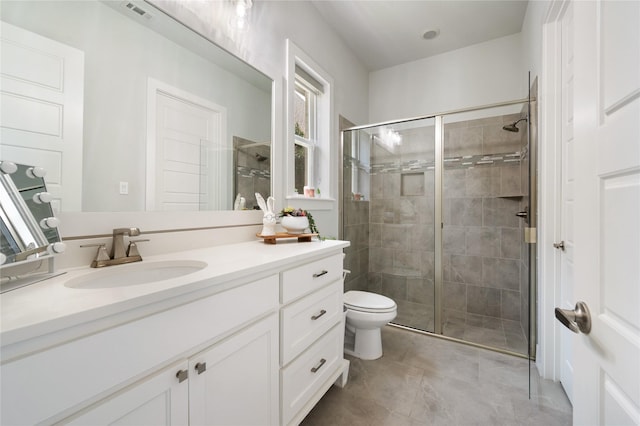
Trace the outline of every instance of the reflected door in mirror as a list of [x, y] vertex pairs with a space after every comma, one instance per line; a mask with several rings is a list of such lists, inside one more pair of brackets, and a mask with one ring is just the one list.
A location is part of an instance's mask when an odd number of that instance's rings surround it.
[[[52, 206], [56, 211], [81, 211], [84, 67], [84, 53], [74, 48], [15, 26], [2, 22], [0, 28], [1, 34], [2, 70], [1, 85], [2, 106], [0, 113], [1, 146], [3, 159], [28, 164], [37, 164], [48, 171], [46, 179], [49, 192], [53, 195]], [[63, 168], [63, 164], [75, 166]]]

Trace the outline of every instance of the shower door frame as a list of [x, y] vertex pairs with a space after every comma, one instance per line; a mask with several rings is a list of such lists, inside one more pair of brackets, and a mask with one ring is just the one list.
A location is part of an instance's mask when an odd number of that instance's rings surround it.
[[[488, 346], [443, 335], [442, 312], [443, 278], [443, 194], [442, 190], [444, 162], [444, 117], [451, 115], [521, 104], [527, 104], [527, 116], [531, 117], [531, 102], [536, 100], [529, 95], [525, 98], [473, 107], [452, 110], [440, 113], [349, 127], [340, 130], [340, 152], [339, 179], [343, 183], [344, 151], [344, 132], [348, 131], [352, 132], [377, 127], [430, 119], [434, 119], [435, 130], [434, 211], [434, 250], [435, 254], [434, 277], [434, 331], [424, 333], [438, 337], [517, 356], [535, 359], [536, 333], [536, 278], [535, 263], [536, 251], [535, 247], [536, 237], [536, 212], [533, 212], [530, 223], [524, 228], [527, 242], [532, 244], [529, 262], [529, 307], [528, 354], [521, 354], [498, 348]], [[532, 210], [537, 207], [537, 184], [537, 174], [533, 169], [537, 165], [530, 158], [529, 169], [529, 205]], [[339, 185], [339, 239], [344, 238], [344, 190], [343, 185]], [[530, 120], [528, 120], [527, 142], [530, 155], [535, 157], [537, 153], [531, 146], [532, 141], [531, 137]], [[399, 325], [397, 327], [417, 330], [410, 327]]]

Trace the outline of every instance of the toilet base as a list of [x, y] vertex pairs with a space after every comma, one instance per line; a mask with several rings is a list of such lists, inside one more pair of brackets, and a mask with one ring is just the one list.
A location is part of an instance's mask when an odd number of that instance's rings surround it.
[[383, 354], [382, 347], [381, 330], [379, 327], [374, 329], [355, 329], [355, 333], [347, 329], [345, 331], [345, 339], [344, 352], [349, 355], [365, 360], [374, 360], [380, 358]]

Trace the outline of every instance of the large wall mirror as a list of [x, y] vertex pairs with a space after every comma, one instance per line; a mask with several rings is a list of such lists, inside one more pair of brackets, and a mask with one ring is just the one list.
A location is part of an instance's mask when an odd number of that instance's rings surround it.
[[272, 98], [272, 80], [145, 1], [20, 1], [3, 0], [0, 4], [2, 101], [0, 155], [5, 160], [47, 168], [47, 188], [54, 198], [52, 206], [60, 212], [101, 212], [231, 210], [239, 192], [245, 199], [244, 208], [254, 208], [254, 188], [270, 188]]

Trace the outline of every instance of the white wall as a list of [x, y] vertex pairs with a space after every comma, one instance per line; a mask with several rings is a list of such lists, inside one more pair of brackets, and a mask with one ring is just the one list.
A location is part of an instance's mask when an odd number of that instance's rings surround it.
[[522, 62], [522, 38], [520, 34], [515, 34], [412, 62], [370, 73], [370, 88], [369, 121], [373, 123], [438, 113], [458, 109], [523, 98], [527, 93], [527, 69]]
[[[286, 40], [290, 39], [334, 78], [334, 107], [332, 149], [332, 159], [337, 165], [340, 142], [338, 127], [338, 115], [342, 115], [357, 124], [367, 123], [368, 110], [368, 72], [310, 3], [305, 1], [264, 1], [254, 2], [249, 17], [249, 29], [243, 33], [234, 32], [228, 25], [229, 17], [219, 10], [221, 2], [183, 2], [172, 0], [153, 0], [156, 4], [272, 78], [275, 82], [274, 95], [274, 131], [273, 146], [274, 158], [272, 180], [278, 209], [284, 206], [286, 193], [284, 150], [285, 102]], [[311, 210], [322, 234], [328, 236], [338, 236], [338, 194], [337, 169], [333, 168], [335, 175], [330, 196], [336, 199], [327, 210], [317, 210], [305, 203], [304, 208]]]
[[544, 20], [551, 2], [546, 0], [528, 1], [527, 10], [522, 28], [522, 50], [523, 64], [524, 68], [531, 71], [531, 80], [533, 81], [535, 77], [541, 75], [542, 67], [542, 28]]

